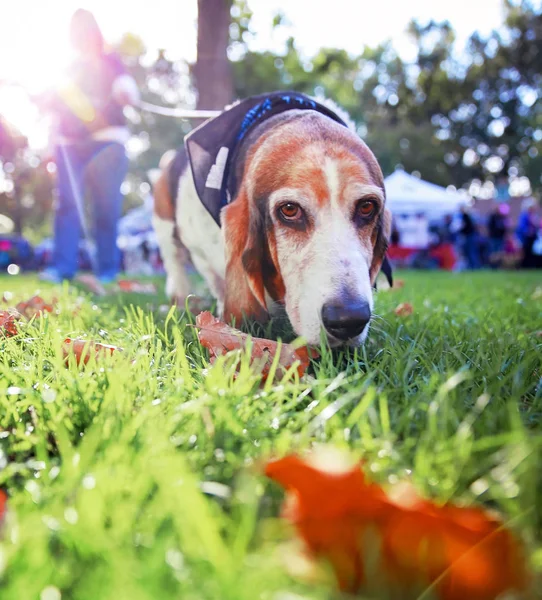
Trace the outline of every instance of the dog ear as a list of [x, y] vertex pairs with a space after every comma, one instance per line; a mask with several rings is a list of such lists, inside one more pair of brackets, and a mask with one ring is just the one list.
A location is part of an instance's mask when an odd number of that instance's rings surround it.
[[386, 253], [391, 235], [392, 223], [392, 218], [390, 210], [385, 208], [381, 215], [378, 223], [375, 229], [376, 237], [374, 244], [373, 258], [370, 271], [371, 284], [374, 284], [381, 269], [382, 269], [387, 278], [390, 287], [393, 283], [391, 267], [387, 258]]
[[223, 319], [229, 323], [233, 318], [239, 325], [243, 316], [259, 321], [265, 321], [268, 317], [266, 306], [262, 268], [264, 257], [265, 234], [262, 221], [258, 211], [251, 209], [245, 187], [243, 185], [235, 201], [223, 209], [221, 215], [226, 254], [226, 266], [224, 312]]

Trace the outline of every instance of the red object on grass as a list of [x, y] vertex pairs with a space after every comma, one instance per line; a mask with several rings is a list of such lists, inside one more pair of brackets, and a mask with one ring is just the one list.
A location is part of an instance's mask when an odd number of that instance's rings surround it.
[[0, 332], [9, 337], [16, 335], [19, 332], [16, 325], [16, 321], [22, 317], [18, 312], [11, 310], [7, 310], [5, 311], [0, 311]]
[[146, 294], [152, 294], [156, 293], [156, 286], [151, 282], [146, 283], [137, 281], [129, 280], [118, 280], [118, 286], [121, 291], [126, 292]]
[[402, 303], [398, 305], [394, 311], [396, 315], [401, 316], [409, 316], [413, 314], [414, 309], [411, 303]]
[[0, 524], [1, 524], [5, 515], [7, 507], [7, 499], [8, 499], [7, 495], [5, 491], [0, 489]]
[[[457, 257], [453, 244], [441, 244], [434, 247], [429, 250], [429, 255], [438, 261], [441, 269], [453, 271], [457, 262]], [[421, 250], [418, 248], [405, 247], [392, 244], [388, 247], [387, 254], [388, 258], [398, 266], [403, 266], [408, 260], [410, 258]]]
[[19, 302], [16, 306], [17, 311], [29, 319], [36, 315], [40, 315], [44, 312], [52, 313], [54, 309], [54, 305], [56, 304], [56, 300], [54, 300], [50, 303], [45, 302], [41, 297], [36, 295], [26, 302]]
[[63, 354], [66, 361], [72, 353], [75, 357], [78, 365], [82, 362], [86, 365], [93, 355], [97, 358], [101, 355], [113, 354], [116, 351], [122, 351], [122, 349], [116, 346], [103, 344], [89, 340], [66, 338], [63, 344]]
[[362, 591], [367, 585], [391, 592], [389, 597], [418, 598], [421, 590], [431, 586], [431, 598], [442, 600], [494, 600], [508, 592], [523, 591], [529, 584], [530, 579], [524, 546], [497, 516], [479, 507], [462, 507], [451, 504], [440, 505], [420, 497], [409, 483], [396, 483], [389, 491], [368, 480], [359, 465], [336, 465], [323, 467], [293, 455], [267, 463], [265, 474], [287, 490], [284, 515], [295, 527], [313, 558], [327, 560], [335, 573], [340, 588], [351, 593]]
[[[249, 336], [229, 326], [215, 317], [209, 312], [202, 312], [196, 318], [196, 326], [198, 330], [198, 337], [202, 345], [209, 350], [212, 362], [218, 357], [231, 351], [245, 348]], [[288, 370], [295, 362], [299, 361], [297, 369], [299, 376], [303, 375], [309, 365], [309, 359], [318, 355], [315, 351], [310, 351], [306, 346], [296, 349], [290, 344], [283, 343], [280, 350], [279, 366]], [[252, 337], [251, 356], [251, 364], [265, 359], [261, 372], [263, 378], [267, 377], [278, 349], [278, 342], [261, 338]]]

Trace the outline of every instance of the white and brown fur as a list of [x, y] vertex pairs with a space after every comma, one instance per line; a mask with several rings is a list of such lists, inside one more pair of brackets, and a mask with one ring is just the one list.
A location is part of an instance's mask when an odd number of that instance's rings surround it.
[[[185, 269], [185, 248], [189, 251], [193, 264], [204, 278], [217, 300], [222, 319], [239, 323], [243, 316], [260, 321], [267, 319], [273, 306], [283, 305], [296, 333], [312, 344], [319, 343], [322, 326], [321, 314], [323, 305], [346, 295], [363, 299], [373, 308], [373, 285], [385, 255], [390, 232], [389, 212], [385, 207], [385, 194], [382, 172], [373, 154], [354, 132], [318, 112], [307, 110], [291, 110], [275, 116], [253, 129], [244, 141], [234, 166], [239, 184], [237, 196], [221, 212], [221, 229], [202, 204], [196, 192], [190, 168], [185, 168], [179, 179], [177, 200], [174, 207], [169, 190], [169, 166], [165, 166], [154, 188], [155, 202], [154, 224], [167, 275], [166, 293], [179, 303], [192, 291]], [[283, 222], [278, 212], [285, 201], [299, 205], [304, 213], [304, 226]], [[356, 209], [362, 201], [374, 202], [374, 215], [369, 219], [360, 219]], [[367, 328], [348, 344], [360, 344], [367, 335]]]

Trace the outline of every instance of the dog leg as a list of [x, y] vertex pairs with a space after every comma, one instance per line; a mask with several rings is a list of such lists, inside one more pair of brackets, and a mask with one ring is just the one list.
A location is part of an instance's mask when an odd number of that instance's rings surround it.
[[175, 225], [174, 221], [163, 219], [155, 214], [153, 216], [153, 224], [165, 269], [167, 274], [166, 287], [166, 293], [168, 297], [180, 305], [184, 305], [185, 298], [190, 294], [191, 288], [191, 284], [185, 269], [186, 252], [183, 246], [177, 239], [175, 235]]

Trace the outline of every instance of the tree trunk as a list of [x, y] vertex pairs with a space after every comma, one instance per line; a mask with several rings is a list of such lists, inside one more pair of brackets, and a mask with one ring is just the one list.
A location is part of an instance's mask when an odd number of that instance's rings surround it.
[[227, 50], [229, 42], [229, 28], [231, 21], [230, 12], [233, 0], [198, 0], [198, 25], [197, 48], [197, 61], [194, 68], [194, 75], [198, 95], [197, 108], [204, 110], [221, 110], [233, 100], [233, 87], [231, 67], [227, 55]]

